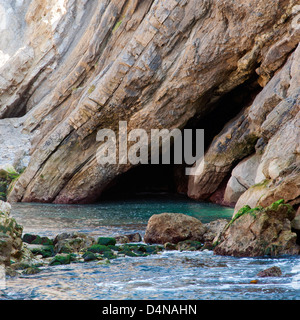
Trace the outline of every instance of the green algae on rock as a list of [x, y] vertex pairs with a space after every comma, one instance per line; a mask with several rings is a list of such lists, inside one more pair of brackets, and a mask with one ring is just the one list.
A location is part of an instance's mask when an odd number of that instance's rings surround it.
[[18, 260], [21, 256], [22, 244], [22, 239], [21, 239], [23, 228], [18, 224], [14, 218], [10, 217], [11, 206], [7, 203], [0, 200], [0, 262], [7, 266], [11, 265], [10, 264], [11, 258]]
[[300, 248], [297, 243], [297, 234], [292, 232], [291, 227], [291, 221], [294, 219], [295, 211], [291, 205], [285, 204], [283, 200], [278, 200], [266, 208], [260, 207], [252, 209], [248, 206], [244, 206], [233, 218], [224, 229], [214, 249], [214, 253], [221, 255], [244, 256], [266, 256], [264, 255], [274, 256], [288, 254], [298, 254]]

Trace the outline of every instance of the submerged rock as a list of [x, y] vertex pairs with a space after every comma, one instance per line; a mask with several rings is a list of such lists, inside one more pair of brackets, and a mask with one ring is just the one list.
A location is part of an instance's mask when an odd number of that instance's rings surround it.
[[181, 241], [188, 240], [203, 241], [203, 236], [206, 231], [206, 227], [202, 224], [200, 220], [190, 216], [178, 213], [163, 213], [154, 215], [149, 219], [144, 238], [145, 243], [151, 243], [164, 244], [168, 242], [176, 244]]
[[282, 274], [282, 272], [280, 268], [275, 266], [261, 271], [257, 274], [257, 276], [262, 277], [280, 277]]
[[296, 244], [297, 234], [291, 231], [291, 222], [295, 215], [295, 211], [290, 205], [284, 204], [282, 199], [265, 208], [259, 207], [252, 209], [248, 206], [244, 206], [233, 218], [224, 229], [218, 240], [214, 250], [215, 254], [237, 256], [248, 256], [250, 257], [267, 255], [272, 256], [287, 254], [298, 254], [300, 247]]

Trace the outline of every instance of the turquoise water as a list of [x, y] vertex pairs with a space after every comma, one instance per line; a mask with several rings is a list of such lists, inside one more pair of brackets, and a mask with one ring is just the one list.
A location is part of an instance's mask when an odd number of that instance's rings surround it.
[[[0, 292], [0, 299], [26, 299], [49, 300], [54, 299], [137, 300], [143, 299], [156, 300], [193, 300], [227, 300], [231, 299], [244, 300], [300, 300], [300, 257], [260, 258], [240, 258], [217, 256], [210, 251], [188, 252], [168, 251], [157, 255], [145, 257], [120, 257], [105, 265], [95, 262], [71, 264], [64, 266], [43, 267], [41, 273], [34, 275], [23, 276], [19, 278], [7, 278], [6, 283], [6, 289]], [[199, 218], [203, 223], [220, 218], [231, 218], [233, 210], [210, 204], [203, 204], [184, 199], [175, 199], [161, 198], [156, 199], [121, 201], [108, 201], [100, 204], [83, 206], [27, 204], [14, 204], [13, 209], [13, 216], [25, 227], [24, 232], [33, 232], [43, 235], [51, 236], [64, 231], [75, 230], [88, 233], [96, 237], [100, 235], [115, 235], [138, 231], [143, 235], [148, 219], [152, 214], [164, 212], [178, 212], [188, 214]], [[276, 265], [281, 268], [283, 276], [274, 278], [257, 278], [257, 272]], [[258, 284], [251, 284], [250, 280], [258, 280]]]
[[157, 214], [165, 212], [182, 213], [198, 218], [204, 223], [220, 218], [231, 219], [233, 213], [233, 209], [209, 203], [201, 203], [191, 200], [183, 198], [175, 198], [167, 196], [162, 196], [158, 198], [148, 197], [146, 199], [112, 200], [90, 205], [62, 205], [27, 203], [17, 203], [13, 205], [13, 215], [20, 224], [24, 226], [24, 233], [30, 233], [35, 232], [44, 236], [53, 236], [61, 232], [73, 230], [100, 235], [114, 235], [132, 232], [139, 232], [144, 233], [148, 220], [153, 214]]

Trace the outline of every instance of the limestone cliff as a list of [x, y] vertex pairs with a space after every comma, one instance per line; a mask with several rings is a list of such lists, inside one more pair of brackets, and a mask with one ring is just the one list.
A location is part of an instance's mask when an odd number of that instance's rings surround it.
[[0, 165], [9, 162], [25, 162], [26, 170], [15, 183], [9, 196], [10, 201], [31, 201], [65, 203], [84, 203], [97, 200], [115, 178], [132, 169], [131, 165], [99, 166], [95, 155], [99, 144], [96, 140], [97, 131], [102, 128], [117, 129], [120, 120], [128, 121], [128, 128], [143, 128], [149, 131], [153, 128], [184, 128], [192, 122], [197, 127], [205, 117], [215, 115], [216, 121], [225, 115], [237, 91], [244, 99], [235, 104], [234, 112], [228, 114], [232, 119], [218, 132], [208, 148], [198, 176], [190, 177], [187, 189], [188, 196], [197, 199], [219, 199], [223, 203], [240, 206], [247, 202], [269, 204], [279, 197], [295, 204], [300, 202], [299, 169], [299, 117], [300, 9], [298, 0], [218, 0], [33, 0], [0, 1], [0, 125], [1, 150]]

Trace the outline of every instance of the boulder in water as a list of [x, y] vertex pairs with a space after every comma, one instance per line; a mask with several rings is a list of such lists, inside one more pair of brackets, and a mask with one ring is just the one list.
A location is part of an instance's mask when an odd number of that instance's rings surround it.
[[282, 272], [280, 268], [275, 266], [261, 271], [257, 274], [257, 276], [262, 277], [280, 277], [282, 274]]
[[164, 244], [168, 242], [176, 244], [181, 241], [188, 240], [203, 241], [203, 236], [206, 232], [206, 228], [201, 222], [201, 221], [193, 217], [179, 213], [164, 213], [160, 214], [155, 214], [149, 219], [144, 238], [145, 243], [153, 243]]
[[252, 209], [248, 206], [244, 206], [233, 218], [224, 229], [217, 242], [214, 252], [220, 255], [241, 256], [247, 256], [251, 257], [258, 256], [266, 256], [264, 255], [274, 256], [286, 254], [298, 254], [300, 247], [296, 244], [297, 234], [291, 231], [291, 222], [294, 218], [295, 214], [295, 210], [289, 204], [284, 204], [283, 199], [275, 202], [271, 205], [265, 208], [259, 207]]

